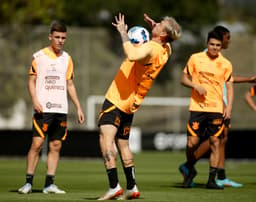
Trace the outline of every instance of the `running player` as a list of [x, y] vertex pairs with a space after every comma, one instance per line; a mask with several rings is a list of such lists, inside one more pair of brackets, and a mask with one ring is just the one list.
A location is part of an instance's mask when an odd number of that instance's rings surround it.
[[[230, 127], [230, 119], [226, 119], [225, 122], [224, 135], [221, 141], [221, 145], [220, 160], [217, 173], [217, 179], [216, 181], [219, 186], [227, 186], [234, 187], [238, 188], [244, 186], [241, 184], [233, 181], [226, 177], [225, 166], [225, 146], [228, 139], [228, 131]], [[220, 33], [223, 37], [222, 45], [222, 49], [227, 49], [229, 45], [230, 41], [230, 32], [226, 27], [222, 26], [219, 25], [214, 28], [214, 30]], [[198, 148], [195, 152], [195, 158], [198, 160], [209, 151], [210, 147], [209, 141], [205, 140], [200, 144]], [[233, 82], [235, 83], [256, 82], [256, 76], [247, 77], [245, 76], [233, 76]], [[180, 165], [179, 169], [183, 176], [189, 175], [188, 174], [188, 170], [185, 165], [185, 163], [184, 163]], [[223, 100], [225, 105], [227, 105], [227, 96], [226, 87], [224, 83], [223, 94]], [[192, 187], [193, 185], [193, 181], [191, 185]]]
[[[182, 84], [187, 87], [192, 88], [192, 91], [189, 110], [190, 110], [190, 115], [189, 122], [187, 126], [187, 132], [188, 136], [187, 145], [187, 161], [185, 165], [188, 170], [187, 175], [184, 175], [184, 180], [183, 187], [191, 187], [192, 181], [197, 174], [194, 166], [197, 160], [195, 157], [195, 151], [200, 140], [209, 138], [210, 148], [211, 148], [210, 161], [209, 178], [206, 187], [212, 189], [220, 189], [223, 187], [217, 185], [215, 179], [219, 162], [220, 150], [220, 140], [224, 127], [224, 120], [230, 119], [233, 99], [232, 66], [230, 62], [220, 54], [222, 43], [222, 35], [214, 30], [208, 33], [207, 44], [207, 52], [204, 51], [191, 56], [184, 69], [181, 81]], [[223, 84], [226, 83], [228, 94], [228, 101], [227, 105], [223, 110], [223, 103], [222, 99], [223, 91]]]

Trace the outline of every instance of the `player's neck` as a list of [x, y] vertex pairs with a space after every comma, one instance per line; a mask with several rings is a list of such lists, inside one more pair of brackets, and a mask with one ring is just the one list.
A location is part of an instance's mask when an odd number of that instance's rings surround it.
[[57, 56], [59, 56], [61, 54], [62, 50], [60, 49], [55, 49], [51, 46], [49, 46], [49, 50]]
[[214, 59], [218, 57], [219, 56], [219, 52], [218, 54], [213, 54], [215, 55], [211, 54], [208, 50], [206, 53], [209, 58]]
[[162, 45], [166, 44], [166, 43], [162, 41], [159, 37], [152, 37], [152, 39], [151, 40]]

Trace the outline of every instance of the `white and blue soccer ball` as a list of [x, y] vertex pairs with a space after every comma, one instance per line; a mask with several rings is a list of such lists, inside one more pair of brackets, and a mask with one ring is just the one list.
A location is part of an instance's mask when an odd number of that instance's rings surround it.
[[145, 28], [141, 26], [135, 26], [131, 28], [128, 31], [128, 36], [131, 42], [131, 43], [136, 44], [141, 44], [146, 42], [150, 40], [150, 36], [148, 30]]

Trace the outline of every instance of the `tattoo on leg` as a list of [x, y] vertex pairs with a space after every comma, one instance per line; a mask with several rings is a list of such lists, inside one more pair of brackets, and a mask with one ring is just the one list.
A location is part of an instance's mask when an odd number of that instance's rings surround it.
[[111, 160], [111, 157], [115, 159], [115, 156], [113, 152], [111, 151], [107, 151], [105, 155], [104, 156], [104, 161], [107, 162]]

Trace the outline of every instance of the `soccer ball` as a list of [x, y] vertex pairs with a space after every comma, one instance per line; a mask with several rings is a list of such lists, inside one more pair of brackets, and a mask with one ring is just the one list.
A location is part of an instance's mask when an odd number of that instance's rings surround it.
[[131, 28], [128, 31], [128, 36], [130, 40], [131, 43], [136, 44], [141, 44], [146, 42], [149, 41], [149, 33], [147, 29], [141, 26], [135, 26]]

